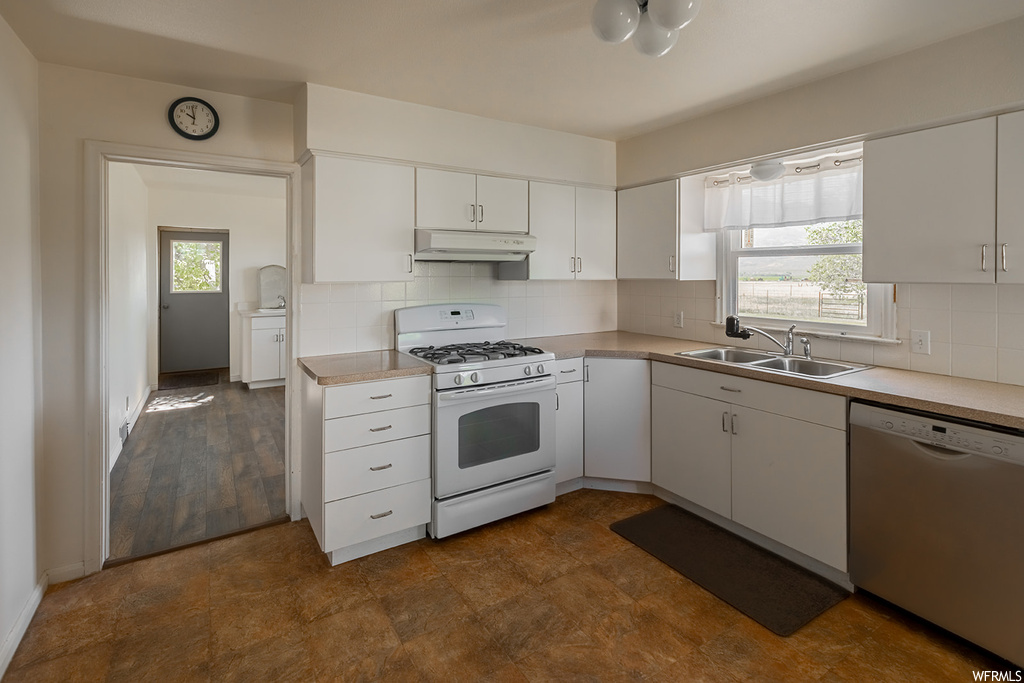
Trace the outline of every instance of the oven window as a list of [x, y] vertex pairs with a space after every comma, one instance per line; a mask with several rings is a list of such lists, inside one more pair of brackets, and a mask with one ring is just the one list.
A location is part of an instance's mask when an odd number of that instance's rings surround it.
[[537, 451], [540, 446], [540, 404], [535, 402], [525, 402], [494, 406], [469, 413], [459, 418], [459, 434], [458, 463], [461, 470]]

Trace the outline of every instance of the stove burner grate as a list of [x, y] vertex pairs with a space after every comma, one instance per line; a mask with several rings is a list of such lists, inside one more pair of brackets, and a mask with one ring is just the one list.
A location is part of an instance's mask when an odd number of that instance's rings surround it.
[[460, 363], [477, 362], [525, 356], [544, 353], [541, 349], [503, 340], [493, 343], [488, 341], [473, 343], [450, 344], [437, 347], [432, 346], [422, 347], [415, 347], [409, 350], [410, 354], [436, 364], [442, 365]]

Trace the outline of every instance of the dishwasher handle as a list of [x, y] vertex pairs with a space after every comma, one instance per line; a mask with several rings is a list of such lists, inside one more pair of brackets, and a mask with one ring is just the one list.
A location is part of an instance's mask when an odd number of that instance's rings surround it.
[[[947, 461], [956, 461], [963, 460], [979, 454], [951, 449], [922, 442], [912, 439], [908, 440], [918, 449], [933, 459]], [[986, 457], [980, 455], [978, 457]]]

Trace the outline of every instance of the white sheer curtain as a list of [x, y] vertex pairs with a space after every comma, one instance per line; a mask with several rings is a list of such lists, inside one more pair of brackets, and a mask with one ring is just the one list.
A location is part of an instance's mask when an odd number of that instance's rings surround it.
[[707, 177], [705, 188], [705, 231], [782, 227], [859, 219], [863, 217], [863, 200], [862, 163], [859, 152], [845, 153], [785, 163], [785, 172], [780, 178], [770, 181], [755, 181], [746, 171]]

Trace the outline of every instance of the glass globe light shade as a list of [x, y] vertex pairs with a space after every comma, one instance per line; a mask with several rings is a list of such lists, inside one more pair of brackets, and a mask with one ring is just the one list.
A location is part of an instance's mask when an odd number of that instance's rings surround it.
[[680, 30], [695, 18], [701, 7], [701, 0], [648, 0], [647, 12], [655, 24], [667, 30]]
[[782, 176], [785, 172], [785, 168], [782, 160], [778, 159], [755, 162], [751, 167], [750, 174], [753, 179], [759, 181], [769, 181], [774, 180]]
[[638, 27], [634, 35], [634, 45], [641, 54], [653, 57], [659, 57], [667, 53], [676, 43], [678, 39], [678, 31], [661, 28], [651, 20], [649, 13], [643, 13], [640, 18]]
[[638, 27], [640, 16], [640, 9], [636, 0], [597, 0], [592, 13], [592, 27], [597, 37], [602, 41], [615, 44], [621, 43], [634, 34]]

